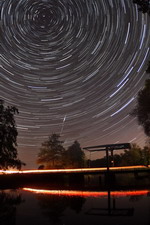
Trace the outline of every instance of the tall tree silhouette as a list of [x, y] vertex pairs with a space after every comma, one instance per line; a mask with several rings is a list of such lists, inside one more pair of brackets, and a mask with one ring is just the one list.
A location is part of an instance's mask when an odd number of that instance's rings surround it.
[[147, 136], [150, 137], [150, 79], [146, 80], [144, 89], [143, 89], [138, 93], [137, 104], [135, 108], [131, 114], [136, 117], [137, 117], [138, 123], [143, 126], [144, 131]]
[[70, 168], [77, 168], [84, 167], [85, 165], [85, 155], [81, 148], [79, 143], [78, 141], [74, 141], [74, 143], [70, 146], [68, 148], [66, 152], [66, 158], [67, 162], [66, 162]]
[[18, 159], [17, 156], [18, 155], [16, 147], [17, 147], [17, 137], [18, 133], [17, 131], [16, 124], [14, 116], [16, 114], [18, 114], [18, 110], [16, 107], [12, 106], [5, 106], [3, 100], [0, 100], [0, 168], [7, 169], [9, 168], [7, 167], [16, 167], [21, 170], [21, 166], [24, 165], [26, 165]]
[[62, 145], [63, 142], [59, 140], [60, 136], [60, 135], [54, 133], [50, 136], [49, 136], [48, 140], [42, 143], [42, 148], [41, 146], [40, 153], [38, 155], [37, 163], [45, 165], [46, 168], [61, 168], [62, 166], [62, 160], [63, 154], [65, 150]]

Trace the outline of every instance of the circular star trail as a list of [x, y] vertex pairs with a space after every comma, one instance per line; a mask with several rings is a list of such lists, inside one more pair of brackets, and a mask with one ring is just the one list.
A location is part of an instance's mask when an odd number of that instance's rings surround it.
[[114, 1], [110, 0], [106, 1], [102, 0], [59, 0], [55, 1], [51, 0], [1, 0], [0, 5], [1, 16], [0, 19], [0, 60], [0, 96], [8, 105], [14, 105], [18, 108], [20, 113], [16, 118], [19, 135], [18, 138], [18, 147], [20, 156], [26, 159], [27, 164], [31, 165], [35, 160], [41, 144], [52, 133], [60, 133], [67, 146], [77, 139], [83, 146], [91, 145], [133, 141], [140, 144], [144, 142], [142, 129], [137, 126], [135, 118], [132, 118], [129, 114], [136, 104], [136, 96], [141, 87], [142, 87], [147, 76], [145, 70], [149, 54], [149, 46], [150, 26], [148, 16], [140, 14], [134, 4], [129, 0]]

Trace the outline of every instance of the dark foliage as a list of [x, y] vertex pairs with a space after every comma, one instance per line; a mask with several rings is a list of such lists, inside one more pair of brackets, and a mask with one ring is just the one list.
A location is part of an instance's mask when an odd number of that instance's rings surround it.
[[[119, 154], [115, 154], [114, 157], [114, 166], [129, 166], [140, 165], [144, 165], [146, 166], [150, 164], [150, 147], [146, 146], [142, 149], [137, 145], [135, 144], [133, 144], [131, 149], [129, 150], [124, 150], [124, 153]], [[91, 161], [90, 159], [90, 163], [89, 166], [92, 167], [105, 167], [107, 166], [106, 157], [103, 157], [103, 158]], [[109, 157], [109, 164], [111, 167], [111, 157]]]
[[[88, 163], [89, 167], [97, 168], [102, 167], [106, 167], [107, 166], [107, 162], [106, 157], [102, 157], [104, 158], [94, 160], [90, 160]], [[120, 166], [121, 164], [121, 155], [117, 154], [115, 154], [114, 157], [114, 166]], [[111, 167], [111, 160], [112, 160], [110, 156], [109, 158], [109, 164]]]
[[40, 207], [42, 211], [43, 215], [44, 215], [48, 218], [50, 223], [48, 224], [63, 224], [63, 219], [65, 211], [66, 210], [70, 209], [77, 213], [80, 213], [84, 204], [86, 200], [86, 199], [82, 197], [70, 196], [72, 197], [57, 195], [39, 195], [38, 198]]
[[77, 141], [76, 141], [70, 146], [69, 146], [65, 154], [66, 156], [65, 155], [66, 161], [66, 167], [73, 168], [80, 168], [85, 166], [85, 155], [80, 146], [79, 142]]
[[148, 73], [150, 73], [150, 60], [148, 63], [148, 67], [146, 71]]
[[136, 108], [135, 108], [131, 114], [132, 115], [136, 117], [140, 125], [142, 125], [144, 129], [145, 134], [149, 137], [150, 137], [150, 79], [146, 80], [144, 89], [143, 89], [138, 93], [137, 104]]
[[139, 11], [142, 11], [144, 13], [148, 13], [150, 16], [150, 0], [133, 0], [133, 3], [137, 4], [138, 6]]
[[19, 205], [24, 202], [24, 201], [19, 193], [18, 195], [17, 192], [12, 193], [3, 191], [0, 191], [0, 224], [3, 225], [15, 225], [16, 223], [16, 206]]
[[71, 146], [70, 145], [66, 151], [64, 147], [63, 146], [63, 141], [60, 141], [60, 135], [54, 133], [50, 136], [49, 137], [48, 141], [43, 142], [41, 147], [40, 152], [38, 155], [37, 163], [40, 165], [38, 169], [40, 169], [47, 168], [45, 169], [54, 168], [80, 168], [85, 166], [85, 155], [80, 146], [79, 142], [77, 141], [75, 141]]
[[49, 135], [48, 141], [43, 142], [41, 147], [40, 152], [38, 155], [37, 163], [41, 165], [41, 164], [47, 168], [62, 168], [62, 160], [63, 154], [65, 150], [63, 146], [62, 145], [63, 141], [60, 141], [60, 135], [54, 133], [50, 137]]
[[14, 115], [17, 114], [18, 114], [18, 110], [16, 107], [10, 106], [5, 107], [4, 105], [4, 101], [2, 100], [0, 100], [0, 168], [7, 169], [9, 168], [7, 167], [16, 167], [21, 170], [21, 166], [24, 165], [26, 165], [18, 159], [17, 156], [18, 155], [16, 147], [17, 145], [17, 136], [18, 134], [15, 121]]

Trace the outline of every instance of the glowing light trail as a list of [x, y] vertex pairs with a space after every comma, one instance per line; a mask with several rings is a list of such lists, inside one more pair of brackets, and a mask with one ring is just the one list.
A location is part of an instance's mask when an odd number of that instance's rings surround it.
[[[83, 191], [65, 190], [49, 190], [37, 189], [27, 188], [23, 188], [24, 191], [35, 192], [33, 193], [40, 194], [52, 195], [67, 196], [74, 196], [91, 197], [103, 197], [108, 196], [108, 192], [106, 191], [102, 192], [94, 191]], [[111, 196], [117, 197], [132, 196], [148, 195], [150, 192], [150, 190], [140, 190], [136, 191], [111, 191]]]
[[[43, 170], [29, 170], [17, 171], [5, 170], [7, 171], [3, 170], [0, 170], [0, 174], [17, 174], [15, 173], [21, 174], [25, 174], [36, 173], [34, 174], [43, 173], [75, 173], [73, 172], [77, 173], [86, 172], [84, 173], [89, 172], [96, 172], [107, 171], [107, 168], [105, 167], [103, 168], [88, 168], [66, 169], [59, 169]], [[115, 171], [115, 170], [117, 171], [126, 170], [130, 170], [147, 169], [145, 168], [149, 169], [150, 167], [150, 165], [146, 166], [141, 166], [143, 165], [139, 166], [139, 165], [137, 166], [132, 166], [116, 167], [110, 167], [110, 170]]]

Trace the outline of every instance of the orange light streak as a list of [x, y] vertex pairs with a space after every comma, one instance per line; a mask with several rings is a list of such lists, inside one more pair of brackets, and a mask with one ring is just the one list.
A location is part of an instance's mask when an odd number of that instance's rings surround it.
[[[90, 172], [94, 171], [93, 172], [105, 171], [108, 169], [106, 168], [81, 168], [79, 169], [58, 169], [42, 170], [27, 170], [19, 171], [5, 170], [7, 171], [3, 170], [0, 170], [0, 174], [17, 174], [15, 173], [21, 174], [25, 174], [29, 173], [27, 174], [34, 173], [67, 173], [71, 172], [70, 173], [74, 172], [78, 173], [77, 172], [81, 173], [79, 172]], [[150, 165], [146, 166], [132, 166], [116, 167], [110, 167], [109, 169], [113, 171], [114, 170], [123, 170], [138, 169], [142, 168], [142, 169], [146, 168], [150, 168]]]
[[[73, 196], [90, 197], [106, 197], [108, 196], [108, 192], [107, 191], [103, 192], [93, 191], [83, 191], [65, 190], [47, 190], [37, 189], [27, 188], [23, 188], [24, 191], [27, 191], [32, 192], [36, 194], [56, 195], [63, 196]], [[118, 197], [133, 196], [148, 195], [150, 192], [150, 190], [140, 190], [136, 191], [111, 191], [111, 196]]]

